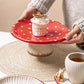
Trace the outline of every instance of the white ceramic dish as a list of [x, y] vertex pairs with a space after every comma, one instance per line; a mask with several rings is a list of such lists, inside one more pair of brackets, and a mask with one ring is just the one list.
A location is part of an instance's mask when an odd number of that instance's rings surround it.
[[45, 83], [40, 80], [34, 77], [28, 76], [6, 76], [8, 77], [4, 77], [0, 79], [0, 84], [43, 84]]

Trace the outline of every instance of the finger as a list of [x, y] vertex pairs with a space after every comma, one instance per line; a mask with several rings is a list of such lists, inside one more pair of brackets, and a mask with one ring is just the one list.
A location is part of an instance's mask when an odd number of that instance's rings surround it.
[[75, 38], [79, 35], [77, 34], [73, 34], [75, 35], [71, 38]]
[[83, 39], [83, 37], [82, 33], [80, 34], [76, 37], [71, 39], [72, 40], [67, 41], [69, 40], [66, 40], [60, 43], [64, 44], [68, 44], [77, 43], [81, 43]]
[[73, 35], [79, 33], [80, 32], [80, 28], [76, 25], [73, 30], [66, 35], [66, 39], [68, 40], [72, 39]]
[[76, 35], [76, 37], [71, 39], [72, 40], [66, 40], [60, 43], [64, 44], [68, 44], [77, 43], [81, 43], [83, 40], [83, 33], [81, 31], [80, 35], [79, 33], [77, 37]]
[[70, 44], [75, 43], [75, 40], [73, 39], [69, 40], [70, 41], [66, 40], [60, 43], [63, 44]]
[[80, 35], [79, 33], [77, 40], [79, 41], [76, 43], [81, 43], [83, 40], [83, 32], [81, 30]]

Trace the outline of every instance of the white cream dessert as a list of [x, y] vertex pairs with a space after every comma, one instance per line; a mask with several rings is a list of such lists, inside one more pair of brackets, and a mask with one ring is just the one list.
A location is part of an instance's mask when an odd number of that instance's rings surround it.
[[32, 25], [32, 29], [33, 35], [38, 36], [42, 36], [46, 35], [46, 31], [47, 25], [49, 21], [46, 16], [46, 15], [41, 14], [37, 15], [38, 14], [34, 15], [32, 16], [35, 16], [31, 19]]

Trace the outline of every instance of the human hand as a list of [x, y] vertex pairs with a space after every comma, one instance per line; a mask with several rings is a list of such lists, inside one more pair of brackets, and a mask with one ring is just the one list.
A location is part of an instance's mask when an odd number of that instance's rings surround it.
[[67, 34], [65, 38], [66, 40], [60, 43], [66, 44], [77, 43], [81, 43], [83, 40], [83, 33], [77, 25], [75, 25], [72, 31]]
[[32, 18], [32, 14], [34, 14], [38, 12], [36, 9], [37, 8], [35, 8], [31, 6], [31, 7], [26, 8], [18, 20], [19, 21], [24, 21], [24, 20]]

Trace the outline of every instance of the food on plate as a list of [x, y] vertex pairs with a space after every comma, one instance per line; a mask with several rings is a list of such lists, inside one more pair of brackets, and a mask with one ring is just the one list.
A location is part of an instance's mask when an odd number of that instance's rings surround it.
[[33, 35], [38, 36], [45, 36], [46, 35], [47, 25], [49, 21], [49, 20], [45, 14], [33, 14], [33, 18], [31, 19], [32, 25], [32, 29]]

